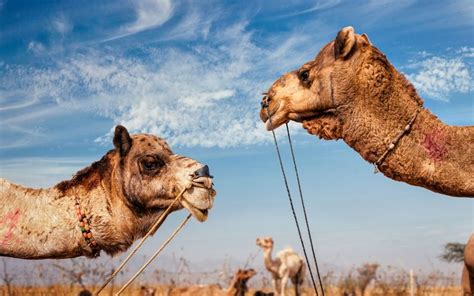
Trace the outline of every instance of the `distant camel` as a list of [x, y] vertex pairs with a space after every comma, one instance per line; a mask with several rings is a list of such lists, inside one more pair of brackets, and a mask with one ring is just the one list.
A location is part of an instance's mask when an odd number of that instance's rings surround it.
[[272, 259], [271, 254], [273, 250], [274, 243], [271, 237], [256, 238], [256, 244], [262, 248], [264, 253], [264, 262], [266, 269], [272, 274], [272, 284], [275, 294], [285, 296], [285, 290], [288, 280], [291, 279], [295, 289], [295, 295], [301, 295], [301, 290], [300, 290], [304, 280], [306, 270], [306, 266], [303, 259], [294, 251], [290, 248], [285, 249], [277, 253], [276, 259]]
[[217, 284], [209, 285], [198, 285], [186, 287], [181, 287], [171, 288], [167, 293], [167, 295], [194, 296], [192, 295], [206, 295], [229, 296], [244, 296], [248, 289], [247, 285], [247, 281], [257, 273], [252, 269], [239, 269], [235, 274], [226, 290], [221, 289]]
[[28, 259], [57, 258], [70, 258], [80, 256], [96, 257], [102, 250], [111, 255], [127, 250], [134, 241], [144, 236], [156, 219], [173, 201], [179, 192], [187, 188], [180, 201], [172, 207], [173, 212], [186, 207], [200, 222], [206, 220], [208, 211], [212, 206], [215, 194], [209, 172], [208, 167], [192, 159], [174, 154], [167, 143], [154, 135], [140, 134], [130, 136], [126, 128], [120, 125], [116, 127], [113, 141], [115, 148], [107, 153], [102, 159], [80, 171], [70, 180], [64, 181], [49, 189], [37, 189], [25, 188], [0, 178], [0, 256], [5, 256]]
[[141, 286], [140, 289], [140, 296], [155, 296], [156, 290], [156, 288], [152, 288], [144, 286]]
[[255, 275], [256, 275], [256, 273], [254, 269], [239, 269], [234, 276], [226, 292], [226, 296], [244, 296], [247, 291], [248, 291], [247, 283], [249, 279]]

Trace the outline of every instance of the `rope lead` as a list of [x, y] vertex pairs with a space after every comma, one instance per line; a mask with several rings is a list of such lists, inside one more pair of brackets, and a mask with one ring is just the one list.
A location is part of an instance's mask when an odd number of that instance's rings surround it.
[[302, 190], [299, 175], [297, 168], [294, 152], [293, 148], [290, 134], [288, 124], [286, 124], [286, 128], [287, 134], [289, 141], [290, 149], [294, 166], [295, 173], [297, 181], [300, 197], [300, 199], [303, 211], [308, 235], [312, 252], [314, 262], [315, 262], [316, 271], [318, 278], [320, 286], [322, 292], [322, 296], [325, 296], [325, 294], [319, 269], [314, 248], [312, 237], [308, 220]]
[[[296, 213], [290, 191], [285, 171], [284, 170], [283, 164], [278, 144], [274, 130], [270, 114], [269, 115], [268, 104], [263, 104], [262, 102], [262, 107], [264, 107], [267, 113], [268, 118], [270, 125], [274, 141], [278, 158], [288, 196], [292, 212], [296, 225], [301, 244], [307, 265], [309, 270], [312, 283], [316, 296], [319, 296], [311, 266], [309, 261], [301, 231]], [[311, 243], [311, 247], [313, 248], [313, 255], [314, 253], [314, 249]], [[322, 281], [320, 280], [320, 284], [322, 288]], [[322, 289], [322, 294], [324, 295], [324, 289]], [[319, 273], [318, 269], [318, 278], [320, 279]], [[309, 233], [309, 226], [308, 231]]]

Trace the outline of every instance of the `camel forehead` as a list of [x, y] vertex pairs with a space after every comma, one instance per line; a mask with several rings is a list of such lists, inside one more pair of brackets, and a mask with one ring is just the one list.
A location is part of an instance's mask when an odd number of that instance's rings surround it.
[[133, 140], [132, 149], [136, 149], [136, 151], [154, 151], [161, 152], [169, 154], [172, 154], [172, 150], [168, 144], [165, 140], [154, 135], [146, 134], [136, 134], [131, 136], [132, 140]]

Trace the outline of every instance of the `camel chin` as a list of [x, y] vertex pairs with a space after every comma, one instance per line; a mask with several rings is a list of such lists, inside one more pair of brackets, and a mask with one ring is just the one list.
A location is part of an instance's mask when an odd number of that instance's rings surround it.
[[182, 206], [188, 210], [199, 222], [205, 222], [208, 217], [208, 210], [212, 208], [213, 204], [213, 197], [215, 196], [215, 192], [213, 189], [191, 188], [192, 194], [184, 193], [181, 202]]
[[266, 130], [269, 131], [275, 130], [281, 126], [289, 122], [289, 119], [284, 118], [286, 117], [273, 115], [271, 117], [264, 121]]

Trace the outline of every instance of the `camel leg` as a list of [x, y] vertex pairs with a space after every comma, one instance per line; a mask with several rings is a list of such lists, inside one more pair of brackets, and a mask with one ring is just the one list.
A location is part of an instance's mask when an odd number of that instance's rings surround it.
[[300, 273], [298, 273], [292, 278], [291, 279], [292, 284], [293, 282], [295, 292], [295, 296], [297, 296], [301, 295], [300, 292], [300, 281], [301, 283], [300, 277]]
[[284, 275], [281, 280], [281, 295], [284, 296], [285, 296], [285, 291], [287, 283], [289, 278], [288, 275]]
[[465, 248], [464, 253], [464, 266], [462, 276], [462, 286], [464, 291], [464, 295], [473, 295], [474, 291], [474, 235], [471, 236]]
[[471, 286], [469, 273], [467, 269], [466, 265], [464, 265], [462, 275], [462, 286], [464, 293], [463, 295], [472, 295], [471, 292]]
[[275, 295], [279, 295], [279, 290], [278, 279], [277, 281], [274, 277], [272, 280], [272, 284], [273, 290], [275, 294]]
[[295, 290], [295, 296], [300, 296], [301, 294], [301, 288], [299, 282], [297, 282], [294, 284]]

